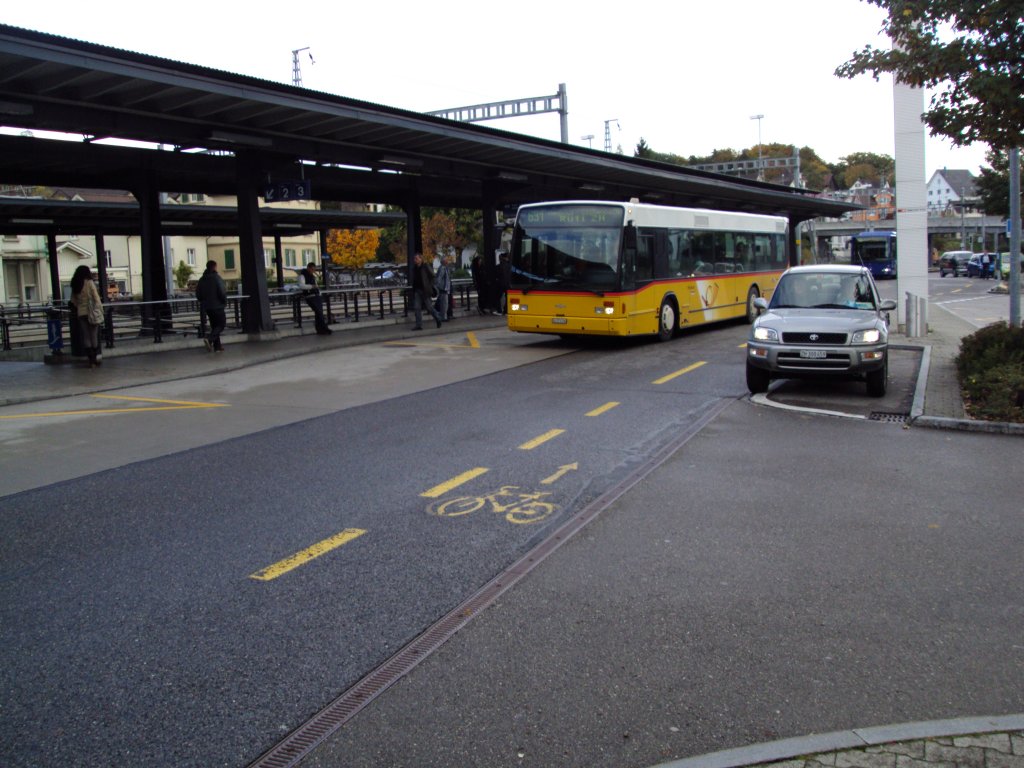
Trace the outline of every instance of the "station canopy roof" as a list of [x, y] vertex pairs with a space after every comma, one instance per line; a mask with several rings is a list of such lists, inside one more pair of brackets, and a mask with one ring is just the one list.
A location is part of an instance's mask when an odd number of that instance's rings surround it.
[[[237, 195], [241, 167], [256, 168], [266, 181], [310, 180], [313, 200], [478, 208], [486, 198], [498, 208], [545, 200], [603, 199], [777, 214], [798, 220], [842, 214], [855, 206], [817, 197], [809, 191], [729, 177], [501, 131], [66, 38], [0, 24], [0, 125], [32, 132], [51, 131], [75, 135], [73, 142], [26, 135], [0, 136], [0, 184], [86, 187], [134, 190], [155, 185], [159, 191]], [[116, 223], [118, 216], [95, 205], [93, 227]], [[51, 216], [23, 213], [13, 218], [44, 220]]]

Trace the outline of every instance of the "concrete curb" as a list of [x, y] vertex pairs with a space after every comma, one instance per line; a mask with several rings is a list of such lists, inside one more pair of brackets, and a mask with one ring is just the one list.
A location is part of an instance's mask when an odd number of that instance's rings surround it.
[[823, 753], [875, 746], [895, 742], [932, 738], [952, 737], [1001, 732], [1024, 730], [1024, 714], [1002, 716], [965, 718], [917, 722], [839, 731], [825, 734], [815, 734], [731, 749], [659, 764], [653, 768], [737, 768], [775, 762]]

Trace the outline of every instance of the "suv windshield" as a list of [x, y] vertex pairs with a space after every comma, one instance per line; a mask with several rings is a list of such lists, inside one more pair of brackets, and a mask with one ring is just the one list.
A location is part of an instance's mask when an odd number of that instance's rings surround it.
[[619, 284], [619, 258], [624, 212], [619, 208], [607, 206], [562, 206], [530, 209], [523, 212], [517, 220], [513, 243], [511, 263], [511, 286], [522, 289], [580, 289], [598, 292], [615, 289]]
[[782, 277], [772, 297], [770, 309], [793, 308], [847, 308], [869, 310], [876, 310], [875, 296], [869, 278], [864, 274], [841, 274], [822, 272], [787, 273]]

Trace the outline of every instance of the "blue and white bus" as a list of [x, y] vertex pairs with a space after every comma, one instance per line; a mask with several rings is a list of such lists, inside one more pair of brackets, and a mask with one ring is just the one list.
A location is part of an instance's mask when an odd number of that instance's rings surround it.
[[896, 233], [892, 231], [878, 230], [880, 231], [865, 231], [851, 236], [851, 263], [855, 265], [861, 265], [869, 269], [874, 278], [897, 278], [897, 256]]

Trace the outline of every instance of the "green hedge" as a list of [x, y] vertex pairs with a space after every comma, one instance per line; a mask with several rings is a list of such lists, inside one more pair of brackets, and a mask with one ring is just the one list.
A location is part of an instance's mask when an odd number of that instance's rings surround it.
[[986, 327], [963, 339], [956, 362], [965, 405], [970, 416], [977, 419], [1024, 423], [1024, 329], [997, 323]]

